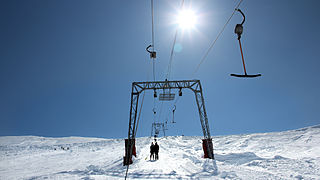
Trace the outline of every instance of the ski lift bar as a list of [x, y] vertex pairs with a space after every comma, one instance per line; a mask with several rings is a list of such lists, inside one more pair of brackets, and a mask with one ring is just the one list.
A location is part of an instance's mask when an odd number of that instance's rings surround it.
[[244, 71], [244, 74], [230, 74], [231, 76], [243, 78], [252, 78], [261, 76], [261, 74], [248, 75], [246, 71], [245, 63], [243, 55], [242, 47], [241, 42], [241, 36], [243, 32], [243, 24], [245, 21], [245, 16], [243, 12], [239, 9], [235, 9], [239, 12], [240, 12], [243, 17], [243, 22], [242, 20], [241, 24], [237, 24], [235, 28], [235, 32], [238, 36], [238, 38], [241, 54]]

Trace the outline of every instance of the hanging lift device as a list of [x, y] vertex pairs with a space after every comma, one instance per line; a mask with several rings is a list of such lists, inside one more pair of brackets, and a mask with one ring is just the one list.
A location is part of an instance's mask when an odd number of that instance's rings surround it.
[[157, 58], [156, 57], [156, 52], [153, 50], [148, 50], [153, 47], [153, 45], [149, 45], [146, 49], [146, 51], [150, 54], [150, 58], [153, 59]]
[[251, 75], [247, 74], [245, 64], [243, 53], [241, 42], [241, 36], [243, 32], [243, 25], [245, 21], [245, 16], [243, 12], [239, 9], [236, 9], [236, 11], [240, 12], [243, 17], [243, 20], [241, 24], [237, 24], [235, 28], [235, 32], [238, 36], [238, 38], [240, 49], [242, 60], [244, 70], [244, 74], [240, 75], [242, 74], [230, 74], [231, 76], [245, 78], [252, 78], [261, 76], [261, 74], [257, 74]]
[[173, 114], [172, 121], [173, 124], [177, 122], [174, 121], [174, 114], [176, 109], [176, 105], [174, 105], [174, 107], [172, 111]]

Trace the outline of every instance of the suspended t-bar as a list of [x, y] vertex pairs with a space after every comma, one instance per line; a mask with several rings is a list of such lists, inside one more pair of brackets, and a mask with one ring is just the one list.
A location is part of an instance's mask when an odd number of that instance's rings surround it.
[[172, 119], [172, 123], [176, 123], [174, 120], [174, 114], [176, 109], [176, 105], [174, 105], [174, 107], [172, 111], [173, 116]]
[[132, 163], [132, 150], [135, 149], [134, 145], [137, 128], [137, 119], [138, 105], [139, 95], [145, 90], [154, 90], [160, 89], [164, 90], [167, 89], [169, 90], [174, 89], [178, 89], [180, 90], [184, 88], [189, 89], [194, 92], [197, 105], [199, 113], [200, 121], [203, 132], [204, 138], [206, 143], [204, 143], [203, 148], [207, 158], [214, 159], [212, 141], [210, 133], [207, 115], [205, 107], [204, 99], [201, 85], [199, 80], [192, 80], [170, 81], [161, 81], [139, 82], [133, 82], [132, 85], [131, 101], [129, 121], [128, 137], [125, 155], [123, 164], [128, 165]]
[[244, 75], [234, 74], [230, 74], [231, 76], [240, 77], [250, 78], [251, 77], [256, 77], [261, 76], [261, 74], [249, 75], [247, 74], [245, 64], [242, 48], [241, 41], [241, 36], [243, 32], [243, 26], [242, 26], [245, 21], [245, 16], [243, 12], [239, 9], [235, 9], [238, 11], [242, 14], [243, 18], [243, 22], [242, 20], [241, 24], [237, 24], [235, 28], [235, 32], [238, 36], [238, 38], [240, 49], [242, 60], [244, 71]]
[[155, 51], [151, 51], [148, 49], [154, 46], [150, 45], [146, 48], [146, 51], [150, 53], [150, 58], [155, 59], [156, 57], [156, 52]]

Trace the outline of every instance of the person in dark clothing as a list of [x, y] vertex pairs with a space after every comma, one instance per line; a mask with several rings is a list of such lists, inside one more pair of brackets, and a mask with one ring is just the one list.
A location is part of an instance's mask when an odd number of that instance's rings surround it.
[[153, 141], [150, 147], [150, 160], [153, 159], [154, 160], [155, 159], [154, 155], [155, 151], [154, 152], [155, 147], [154, 149], [155, 145], [153, 143]]
[[154, 146], [155, 159], [158, 160], [159, 158], [158, 154], [159, 152], [159, 144], [158, 146], [157, 141]]

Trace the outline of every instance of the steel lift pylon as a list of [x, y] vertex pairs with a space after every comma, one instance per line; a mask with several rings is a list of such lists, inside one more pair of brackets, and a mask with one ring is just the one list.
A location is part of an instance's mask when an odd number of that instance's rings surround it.
[[160, 81], [138, 82], [133, 82], [132, 85], [131, 101], [129, 121], [128, 137], [125, 144], [125, 156], [123, 160], [123, 165], [127, 165], [132, 164], [132, 155], [135, 154], [135, 137], [137, 129], [137, 116], [139, 99], [139, 95], [145, 90], [153, 90], [155, 91], [160, 89], [164, 90], [179, 89], [181, 93], [181, 89], [189, 89], [194, 92], [197, 105], [199, 113], [200, 121], [204, 137], [202, 145], [204, 152], [204, 158], [214, 159], [212, 139], [210, 133], [207, 115], [204, 100], [202, 89], [201, 85], [200, 80], [190, 80], [170, 81], [164, 80], [166, 81]]

